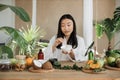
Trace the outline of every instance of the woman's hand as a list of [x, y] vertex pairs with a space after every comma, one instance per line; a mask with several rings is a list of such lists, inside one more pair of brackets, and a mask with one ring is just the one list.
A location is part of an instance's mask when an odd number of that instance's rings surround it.
[[57, 38], [55, 41], [54, 46], [56, 47], [63, 42], [64, 39], [62, 38]]
[[69, 54], [72, 59], [75, 60], [75, 56], [73, 50], [71, 50], [71, 52]]
[[62, 43], [64, 39], [62, 38], [57, 38], [54, 43], [52, 49], [53, 47], [53, 53], [55, 49], [59, 44], [61, 44]]
[[70, 52], [62, 50], [63, 55], [64, 54], [68, 54], [74, 61], [75, 57], [74, 54], [72, 48]]
[[69, 54], [69, 52], [62, 50], [62, 53], [65, 54]]

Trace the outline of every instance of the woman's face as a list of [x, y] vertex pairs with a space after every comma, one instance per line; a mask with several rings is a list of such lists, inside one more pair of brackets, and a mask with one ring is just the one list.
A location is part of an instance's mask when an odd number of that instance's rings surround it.
[[63, 19], [61, 23], [61, 29], [65, 36], [68, 37], [70, 36], [73, 31], [73, 21], [69, 19]]

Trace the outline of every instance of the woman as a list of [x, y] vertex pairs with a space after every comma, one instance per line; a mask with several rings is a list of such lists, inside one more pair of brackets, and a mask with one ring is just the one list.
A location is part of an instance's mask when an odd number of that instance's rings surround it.
[[[45, 59], [56, 58], [60, 61], [72, 60], [73, 61], [82, 61], [87, 60], [87, 57], [84, 56], [85, 52], [85, 46], [83, 38], [77, 35], [76, 34], [76, 26], [75, 22], [73, 18], [70, 14], [66, 14], [62, 16], [59, 21], [58, 26], [58, 30], [57, 35], [53, 36], [50, 41], [49, 46], [44, 50], [45, 58]], [[71, 49], [69, 51], [65, 49], [68, 49], [66, 48]], [[69, 48], [68, 47], [69, 45]]]

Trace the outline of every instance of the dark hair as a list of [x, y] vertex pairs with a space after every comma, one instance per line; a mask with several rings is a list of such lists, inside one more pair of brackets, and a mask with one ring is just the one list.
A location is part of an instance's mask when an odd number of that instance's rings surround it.
[[[67, 19], [69, 19], [73, 21], [73, 31], [70, 36], [67, 42], [67, 44], [72, 45], [72, 48], [76, 48], [78, 45], [77, 39], [76, 36], [76, 24], [74, 18], [69, 14], [64, 14], [60, 19], [58, 25], [58, 27], [57, 38], [62, 37], [63, 39], [65, 35], [63, 33], [61, 29], [61, 24], [62, 20]], [[63, 45], [61, 44], [56, 47], [60, 49], [60, 47]]]

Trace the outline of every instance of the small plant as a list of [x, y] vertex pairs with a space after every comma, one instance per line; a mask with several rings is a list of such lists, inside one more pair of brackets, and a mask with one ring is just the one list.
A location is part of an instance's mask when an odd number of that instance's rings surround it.
[[27, 46], [26, 53], [29, 53], [27, 54], [32, 55], [33, 52], [34, 54], [36, 47], [37, 49], [37, 43], [39, 42], [40, 38], [44, 36], [45, 34], [45, 32], [42, 28], [41, 30], [39, 26], [34, 26], [30, 25], [32, 26], [27, 25], [27, 29], [26, 30], [23, 26], [20, 30], [20, 31], [22, 34], [23, 38], [27, 41], [28, 45]]

